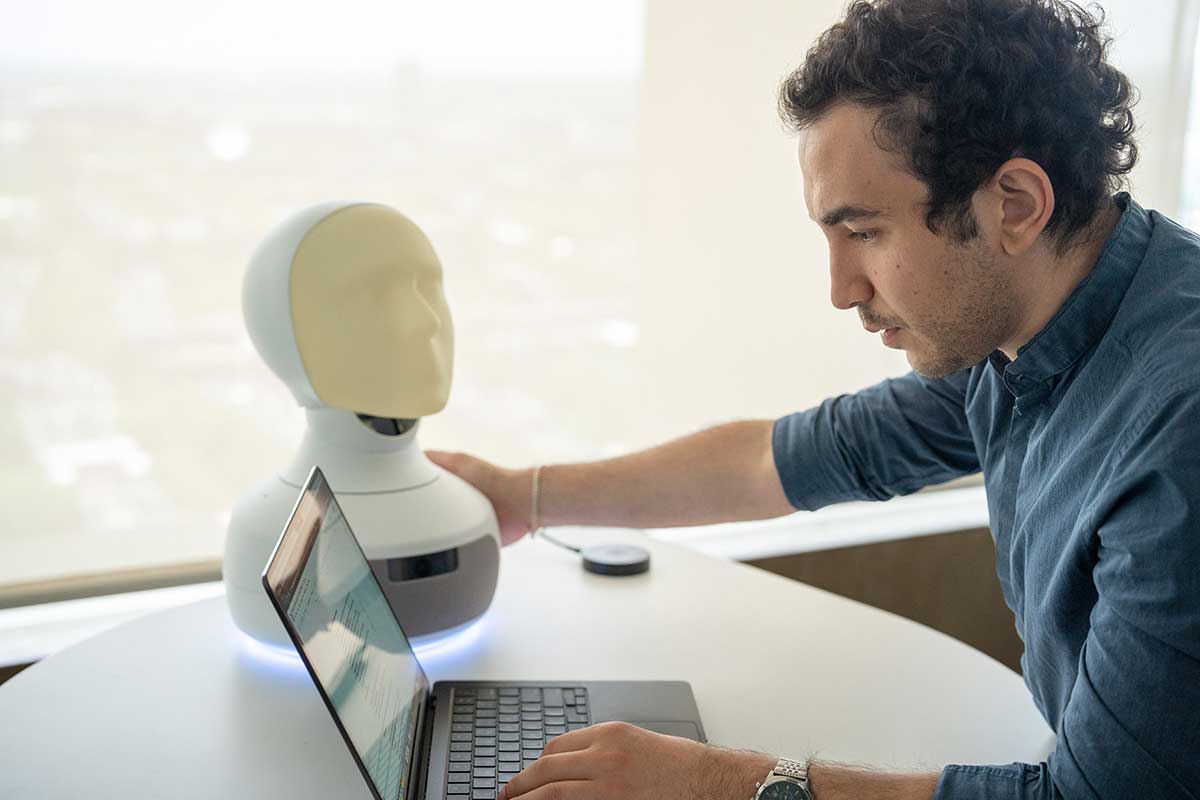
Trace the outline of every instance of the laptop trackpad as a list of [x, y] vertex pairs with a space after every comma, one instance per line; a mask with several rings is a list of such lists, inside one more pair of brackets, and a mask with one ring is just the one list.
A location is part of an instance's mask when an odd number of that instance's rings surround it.
[[633, 721], [629, 723], [644, 729], [657, 733], [686, 738], [699, 742], [699, 732], [697, 727], [694, 723], [685, 721], [670, 721], [662, 722]]

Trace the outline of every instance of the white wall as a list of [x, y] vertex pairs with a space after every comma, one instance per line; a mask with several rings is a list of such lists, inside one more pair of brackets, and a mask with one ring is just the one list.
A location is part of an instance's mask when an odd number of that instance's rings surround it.
[[1140, 160], [1131, 177], [1132, 192], [1143, 206], [1157, 209], [1170, 216], [1178, 217], [1183, 171], [1182, 158], [1194, 57], [1197, 15], [1200, 5], [1196, 0], [1106, 0], [1104, 4], [1114, 42], [1112, 60], [1129, 77], [1142, 96], [1134, 112], [1139, 128]]

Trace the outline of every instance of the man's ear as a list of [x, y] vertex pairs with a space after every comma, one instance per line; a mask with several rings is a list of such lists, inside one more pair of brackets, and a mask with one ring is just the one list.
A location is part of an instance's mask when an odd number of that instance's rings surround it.
[[1001, 246], [1009, 256], [1022, 255], [1034, 244], [1045, 228], [1053, 212], [1055, 203], [1053, 187], [1048, 175], [1036, 162], [1023, 158], [1013, 158], [1002, 164], [983, 190], [985, 196], [981, 198], [989, 221], [993, 224]]

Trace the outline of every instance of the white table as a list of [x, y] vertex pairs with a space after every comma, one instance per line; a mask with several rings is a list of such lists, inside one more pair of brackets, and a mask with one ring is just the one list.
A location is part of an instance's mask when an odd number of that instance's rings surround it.
[[[916, 623], [756, 569], [630, 533], [604, 539], [638, 541], [653, 552], [652, 570], [641, 576], [614, 578], [586, 574], [575, 555], [544, 542], [524, 540], [504, 551], [498, 595], [470, 643], [430, 654], [423, 660], [431, 681], [448, 678], [499, 679], [679, 679], [691, 681], [710, 742], [786, 755], [823, 757], [899, 768], [1041, 760], [1053, 741], [1019, 677], [985, 655]], [[341, 798], [369, 800], [368, 790], [298, 659], [263, 659], [234, 627], [221, 597], [142, 617], [60, 652], [0, 685], [0, 798]]]

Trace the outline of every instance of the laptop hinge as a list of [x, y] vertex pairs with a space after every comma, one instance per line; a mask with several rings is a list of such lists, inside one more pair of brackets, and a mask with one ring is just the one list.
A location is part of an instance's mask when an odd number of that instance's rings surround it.
[[423, 710], [418, 721], [415, 746], [417, 750], [413, 758], [414, 771], [413, 778], [410, 782], [407, 800], [423, 800], [426, 792], [436, 705], [436, 696], [431, 689]]

